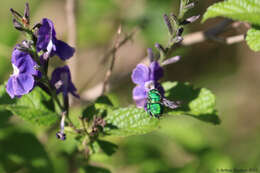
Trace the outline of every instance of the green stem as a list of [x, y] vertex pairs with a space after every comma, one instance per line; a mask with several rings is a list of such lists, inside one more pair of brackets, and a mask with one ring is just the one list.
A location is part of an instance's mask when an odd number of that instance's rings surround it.
[[[33, 43], [31, 46], [31, 53], [33, 58], [39, 66], [39, 69], [37, 69], [41, 72], [42, 76], [40, 80], [48, 89], [52, 98], [57, 104], [60, 110], [59, 111], [63, 113], [66, 112], [66, 116], [68, 120], [70, 125], [75, 131], [79, 132], [78, 128], [77, 130], [76, 128], [69, 116], [69, 114], [68, 103], [65, 102], [65, 98], [63, 98], [64, 100], [64, 104], [63, 106], [56, 93], [56, 92], [55, 88], [52, 87], [50, 83], [50, 80], [47, 73], [48, 71], [48, 67], [44, 68], [41, 64], [40, 59], [40, 57], [37, 51], [36, 45], [37, 41], [37, 37], [34, 34], [32, 30], [28, 29], [25, 30], [28, 40], [32, 41]], [[47, 63], [46, 65], [48, 66], [48, 60]]]
[[[45, 81], [49, 90], [50, 90], [52, 98], [55, 100], [62, 112], [66, 111], [64, 107], [63, 105], [62, 107], [62, 105], [56, 93], [56, 92], [52, 87], [49, 81], [50, 81], [47, 75], [44, 75], [44, 79], [47, 79]], [[68, 111], [67, 114], [68, 116]]]

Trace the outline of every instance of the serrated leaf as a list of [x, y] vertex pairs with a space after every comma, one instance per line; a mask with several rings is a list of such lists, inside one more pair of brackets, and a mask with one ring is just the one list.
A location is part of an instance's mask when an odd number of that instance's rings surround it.
[[218, 16], [230, 18], [234, 20], [236, 20], [248, 22], [252, 24], [259, 25], [260, 25], [260, 1], [258, 0], [226, 0], [228, 1], [219, 2], [214, 4], [207, 9], [203, 16], [202, 22], [210, 18], [218, 17]]
[[[58, 115], [54, 112], [49, 111], [46, 109], [35, 109], [34, 107], [28, 106], [10, 105], [4, 105], [5, 108], [10, 111], [15, 115], [17, 115], [21, 117], [23, 119], [29, 121], [33, 123], [37, 123], [39, 125], [43, 125], [48, 126], [55, 123], [57, 121]], [[2, 108], [2, 105], [1, 106]]]
[[254, 51], [259, 51], [260, 49], [260, 29], [254, 28], [250, 28], [252, 29], [248, 30], [246, 38], [247, 43], [250, 48]]
[[188, 115], [198, 119], [216, 124], [217, 124], [221, 123], [217, 115], [217, 112], [215, 108], [215, 97], [213, 93], [209, 90], [205, 88], [196, 88], [196, 89], [188, 83], [168, 82], [164, 82], [163, 86], [166, 92], [165, 93], [166, 98], [173, 101], [179, 101], [181, 102], [180, 107], [174, 110], [170, 110], [168, 109], [167, 108], [166, 113], [172, 115]]
[[20, 98], [13, 99], [1, 102], [3, 101], [1, 100], [6, 100], [6, 94], [7, 93], [3, 94], [1, 89], [0, 99], [1, 101], [0, 106], [0, 110], [7, 110], [11, 112], [16, 115], [20, 116], [22, 119], [41, 125], [50, 125], [56, 122], [58, 118], [58, 114], [54, 112], [54, 105], [52, 101], [50, 96], [41, 89], [37, 87], [32, 90], [33, 91], [28, 94], [23, 96]]
[[140, 109], [133, 107], [129, 107], [125, 108], [121, 108], [113, 110], [108, 111], [105, 119], [107, 123], [106, 127], [105, 127], [104, 131], [109, 134], [119, 136], [124, 136], [139, 135], [147, 133], [152, 131], [157, 128], [159, 124], [159, 120], [158, 119], [154, 117], [150, 117], [144, 109]]

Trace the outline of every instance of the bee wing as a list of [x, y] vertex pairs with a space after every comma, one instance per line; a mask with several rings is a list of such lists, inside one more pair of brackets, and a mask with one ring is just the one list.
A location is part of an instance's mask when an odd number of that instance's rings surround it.
[[175, 101], [177, 102], [168, 100], [165, 98], [164, 97], [162, 101], [165, 106], [171, 108], [171, 109], [175, 109], [179, 107], [180, 103], [181, 102]]

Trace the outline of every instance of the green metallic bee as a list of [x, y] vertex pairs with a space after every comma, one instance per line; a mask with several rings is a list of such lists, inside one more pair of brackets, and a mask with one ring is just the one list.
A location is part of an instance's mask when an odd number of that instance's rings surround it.
[[147, 111], [150, 115], [150, 116], [154, 116], [158, 118], [160, 117], [163, 112], [163, 106], [170, 107], [168, 108], [174, 109], [178, 107], [179, 106], [179, 102], [176, 102], [170, 101], [165, 98], [163, 98], [158, 90], [153, 88], [154, 89], [149, 90], [148, 95], [146, 107]]

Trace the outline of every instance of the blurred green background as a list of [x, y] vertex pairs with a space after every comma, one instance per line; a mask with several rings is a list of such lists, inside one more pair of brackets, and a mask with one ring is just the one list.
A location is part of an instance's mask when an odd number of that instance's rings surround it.
[[[251, 52], [244, 42], [229, 46], [210, 41], [178, 49], [174, 54], [183, 56], [178, 63], [166, 67], [164, 80], [188, 81], [198, 87], [206, 87], [212, 90], [216, 95], [221, 124], [216, 126], [185, 116], [166, 117], [161, 121], [160, 129], [150, 134], [125, 138], [107, 138], [119, 146], [118, 151], [110, 157], [101, 154], [95, 154], [90, 161], [92, 167], [84, 167], [84, 163], [78, 163], [76, 142], [71, 138], [64, 142], [55, 138], [55, 130], [50, 130], [23, 121], [16, 116], [12, 116], [6, 112], [0, 112], [0, 173], [55, 173], [73, 173], [78, 167], [80, 172], [106, 172], [106, 168], [116, 173], [174, 173], [217, 172], [217, 169], [257, 169], [260, 173], [260, 110], [259, 106], [260, 94], [260, 54]], [[112, 93], [120, 97], [121, 105], [125, 106], [132, 103], [131, 94], [134, 85], [131, 81], [130, 76], [131, 71], [135, 66], [146, 54], [146, 48], [151, 47], [157, 42], [167, 44], [168, 37], [167, 30], [162, 17], [163, 13], [178, 12], [179, 0], [78, 0], [76, 6], [77, 40], [77, 65], [75, 82], [78, 89], [82, 90], [81, 95], [88, 99], [95, 97], [96, 87], [103, 79], [107, 67], [107, 63], [99, 63], [102, 56], [112, 45], [114, 36], [119, 25], [122, 24], [123, 32], [128, 32], [137, 27], [141, 28], [131, 41], [122, 47], [118, 53], [114, 71], [112, 75], [110, 88]], [[12, 72], [10, 60], [13, 47], [25, 37], [13, 28], [10, 8], [23, 12], [25, 0], [2, 0], [0, 8], [0, 79], [3, 84]], [[66, 41], [68, 31], [65, 8], [66, 0], [29, 0], [33, 24], [39, 22], [44, 16], [54, 21], [58, 37]], [[197, 22], [185, 28], [185, 34], [209, 28], [222, 19], [213, 19], [203, 24]], [[204, 13], [207, 7], [217, 1], [209, 0], [199, 1], [196, 8], [190, 11], [187, 16]], [[233, 36], [239, 31], [231, 30]], [[58, 64], [54, 59], [52, 64]], [[75, 110], [79, 109], [76, 103]], [[94, 166], [100, 166], [105, 168], [98, 168]]]

